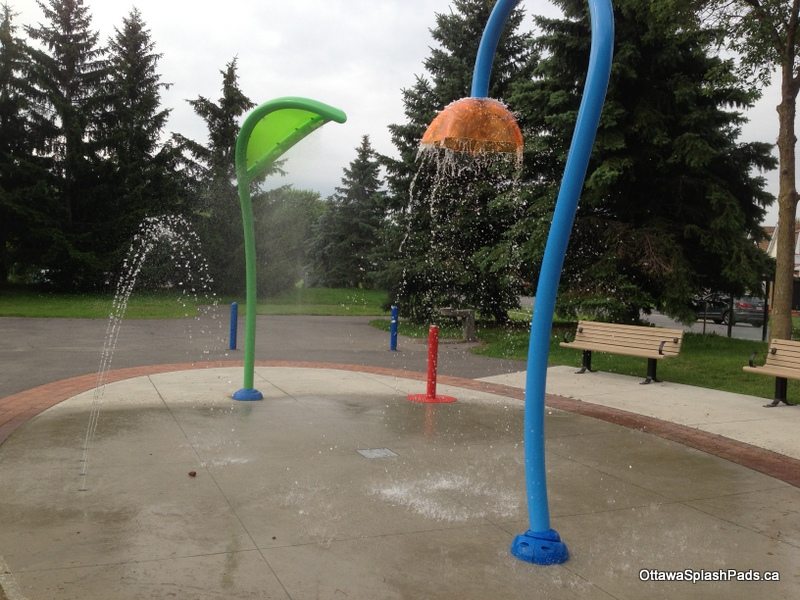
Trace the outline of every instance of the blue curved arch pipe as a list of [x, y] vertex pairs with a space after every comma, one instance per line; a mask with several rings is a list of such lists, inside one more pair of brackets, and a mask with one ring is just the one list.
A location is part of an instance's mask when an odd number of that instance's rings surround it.
[[[556, 298], [561, 272], [607, 89], [613, 56], [614, 20], [611, 0], [588, 0], [591, 23], [591, 49], [586, 83], [545, 249], [536, 295], [532, 319], [527, 366], [524, 414], [526, 486], [530, 530], [516, 537], [511, 547], [511, 553], [519, 559], [538, 564], [551, 564], [565, 562], [569, 556], [567, 548], [556, 531], [551, 528], [546, 485], [544, 422], [544, 405], [548, 356]], [[493, 59], [505, 23], [519, 0], [498, 0], [486, 25], [478, 51], [473, 76], [472, 97], [487, 97]]]

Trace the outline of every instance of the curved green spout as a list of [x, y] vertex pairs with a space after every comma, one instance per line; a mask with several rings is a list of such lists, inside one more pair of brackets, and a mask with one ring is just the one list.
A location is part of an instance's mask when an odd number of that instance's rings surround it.
[[264, 397], [254, 386], [255, 341], [256, 325], [256, 254], [254, 224], [250, 187], [252, 183], [265, 173], [272, 163], [296, 143], [329, 121], [344, 123], [347, 117], [341, 110], [314, 100], [296, 97], [285, 97], [269, 101], [255, 108], [245, 120], [237, 137], [235, 153], [235, 163], [239, 197], [241, 205], [244, 233], [246, 279], [246, 308], [243, 388], [235, 392], [232, 397], [237, 400], [259, 400]]

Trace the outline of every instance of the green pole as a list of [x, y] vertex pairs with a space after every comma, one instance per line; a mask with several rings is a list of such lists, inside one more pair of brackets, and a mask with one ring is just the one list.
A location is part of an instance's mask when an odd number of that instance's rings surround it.
[[256, 304], [257, 300], [256, 283], [256, 254], [253, 211], [249, 188], [249, 181], [239, 180], [238, 189], [243, 221], [245, 257], [246, 291], [245, 345], [244, 352], [244, 373], [243, 390], [237, 392], [241, 397], [245, 391], [251, 391], [248, 398], [236, 397], [240, 400], [260, 400], [264, 396], [254, 388], [255, 338], [256, 330]]
[[257, 178], [267, 172], [276, 159], [296, 143], [328, 121], [343, 123], [347, 116], [340, 110], [317, 101], [304, 98], [286, 97], [269, 101], [254, 109], [245, 120], [237, 137], [235, 154], [237, 185], [242, 214], [244, 235], [246, 286], [246, 302], [244, 364], [244, 376], [243, 387], [231, 396], [236, 400], [260, 400], [264, 397], [254, 386], [256, 315], [257, 287], [256, 282], [256, 255], [254, 221], [250, 187]]

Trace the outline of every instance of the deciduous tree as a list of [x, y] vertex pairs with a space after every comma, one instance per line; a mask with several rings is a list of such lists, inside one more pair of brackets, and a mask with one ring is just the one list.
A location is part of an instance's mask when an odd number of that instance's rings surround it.
[[781, 100], [777, 106], [779, 129], [777, 142], [779, 162], [778, 222], [776, 266], [771, 325], [772, 337], [790, 339], [792, 331], [791, 313], [795, 264], [795, 223], [798, 200], [796, 177], [796, 112], [798, 93], [800, 89], [800, 0], [712, 0], [705, 4], [711, 21], [725, 34], [728, 44], [740, 55], [744, 73], [764, 83], [777, 71]]

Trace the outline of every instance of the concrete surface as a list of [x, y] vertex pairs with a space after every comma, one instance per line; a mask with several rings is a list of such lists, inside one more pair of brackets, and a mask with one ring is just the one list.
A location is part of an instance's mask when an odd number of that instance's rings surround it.
[[[576, 375], [574, 367], [556, 366], [548, 368], [547, 393], [577, 399], [589, 403], [610, 407], [683, 425], [743, 442], [800, 460], [800, 407], [782, 405], [768, 409], [763, 406], [768, 400], [751, 396], [679, 384], [666, 381], [648, 385], [640, 385], [642, 378], [601, 372]], [[525, 389], [525, 371], [481, 378], [481, 380]]]
[[[422, 391], [420, 382], [368, 373], [315, 369], [258, 367], [257, 384], [268, 399], [254, 403], [235, 403], [227, 397], [241, 373], [239, 369], [212, 369], [155, 374], [108, 384], [101, 398], [89, 390], [51, 408], [19, 428], [0, 448], [0, 583], [11, 600], [214, 598], [339, 599], [639, 598], [798, 598], [800, 587], [800, 489], [725, 460], [648, 434], [559, 410], [548, 410], [546, 418], [550, 503], [553, 524], [571, 549], [571, 560], [560, 566], [534, 567], [507, 555], [512, 536], [527, 529], [522, 462], [522, 402], [511, 397], [440, 385], [440, 392], [460, 399], [450, 406], [407, 403], [406, 393]], [[640, 570], [777, 571], [780, 582], [641, 582]], [[80, 476], [80, 460], [89, 416], [99, 414], [84, 481]], [[587, 394], [603, 380], [595, 374], [575, 382], [564, 376], [560, 391]], [[636, 402], [623, 380], [611, 380], [603, 401]], [[722, 423], [717, 414], [686, 413], [687, 424]], [[388, 448], [395, 457], [368, 459], [356, 450]]]

